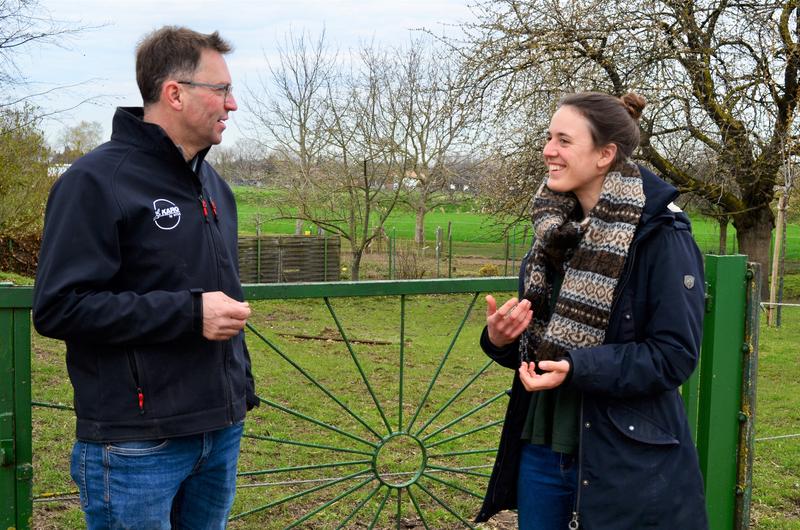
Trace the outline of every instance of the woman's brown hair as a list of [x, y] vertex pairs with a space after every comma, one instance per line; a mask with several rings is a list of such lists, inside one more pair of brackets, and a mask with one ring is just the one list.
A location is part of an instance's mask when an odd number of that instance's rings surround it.
[[629, 92], [621, 97], [617, 97], [602, 93], [592, 92], [582, 92], [566, 96], [559, 101], [558, 107], [571, 106], [587, 119], [594, 145], [598, 147], [613, 143], [618, 146], [615, 162], [618, 162], [631, 155], [639, 144], [640, 138], [639, 120], [647, 101], [637, 93]]

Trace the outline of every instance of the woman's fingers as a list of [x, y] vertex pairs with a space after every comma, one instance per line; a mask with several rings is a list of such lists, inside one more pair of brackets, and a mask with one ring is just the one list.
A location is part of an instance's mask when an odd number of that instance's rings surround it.
[[517, 298], [512, 298], [505, 302], [500, 308], [496, 308], [496, 302], [490, 295], [486, 297], [487, 303], [487, 324], [490, 341], [496, 346], [501, 347], [514, 341], [524, 330], [530, 321], [532, 314], [529, 300], [523, 300], [519, 303]]
[[522, 362], [518, 371], [523, 386], [529, 391], [536, 391], [554, 388], [561, 385], [564, 381], [569, 371], [569, 361], [540, 361], [538, 364], [541, 374], [536, 373], [536, 363]]

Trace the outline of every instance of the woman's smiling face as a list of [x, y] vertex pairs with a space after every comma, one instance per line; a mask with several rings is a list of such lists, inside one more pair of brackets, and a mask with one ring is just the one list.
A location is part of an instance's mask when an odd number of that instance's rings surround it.
[[598, 179], [601, 184], [605, 171], [598, 165], [604, 153], [594, 145], [588, 120], [573, 107], [565, 105], [559, 108], [553, 115], [547, 134], [547, 141], [543, 150], [543, 157], [548, 169], [547, 185], [551, 190], [559, 192], [574, 192], [578, 194], [582, 188], [595, 186]]

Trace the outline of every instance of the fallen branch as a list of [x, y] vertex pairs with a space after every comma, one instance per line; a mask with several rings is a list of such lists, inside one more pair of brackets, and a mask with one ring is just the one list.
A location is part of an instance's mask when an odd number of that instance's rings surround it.
[[[291, 337], [308, 340], [336, 341], [345, 342], [345, 339], [339, 336], [315, 336], [302, 334], [278, 333], [278, 335]], [[362, 339], [348, 339], [348, 342], [353, 343], [376, 345], [391, 345], [393, 342], [380, 340]]]

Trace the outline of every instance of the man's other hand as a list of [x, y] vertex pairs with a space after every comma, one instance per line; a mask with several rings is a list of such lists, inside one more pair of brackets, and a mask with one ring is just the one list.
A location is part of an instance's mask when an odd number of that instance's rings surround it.
[[247, 318], [252, 314], [248, 302], [240, 302], [219, 291], [202, 293], [203, 313], [203, 336], [210, 340], [226, 340], [236, 335], [244, 328]]

